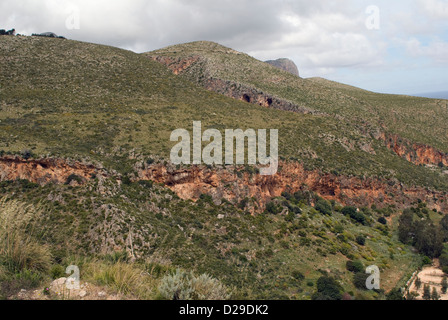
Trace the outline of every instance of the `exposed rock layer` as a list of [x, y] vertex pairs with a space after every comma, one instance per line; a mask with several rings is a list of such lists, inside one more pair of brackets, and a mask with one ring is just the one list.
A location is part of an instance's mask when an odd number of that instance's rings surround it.
[[329, 200], [336, 200], [346, 205], [367, 206], [374, 204], [380, 207], [387, 205], [394, 205], [398, 208], [404, 208], [410, 206], [419, 199], [428, 203], [429, 208], [444, 211], [448, 210], [447, 196], [445, 192], [432, 191], [422, 188], [414, 188], [405, 186], [397, 182], [380, 180], [375, 178], [362, 179], [355, 177], [336, 176], [332, 174], [323, 174], [318, 171], [307, 171], [298, 163], [282, 163], [279, 172], [273, 176], [262, 176], [241, 171], [239, 173], [229, 169], [210, 169], [199, 167], [192, 167], [188, 169], [175, 170], [159, 165], [154, 166], [140, 172], [140, 179], [150, 179], [169, 186], [180, 198], [198, 200], [202, 193], [211, 195], [216, 203], [220, 203], [224, 199], [237, 204], [246, 198], [255, 200], [258, 208], [254, 208], [254, 212], [263, 210], [271, 198], [280, 196], [284, 191], [291, 193], [301, 190], [308, 189]]
[[66, 183], [69, 177], [73, 175], [77, 176], [78, 180], [85, 181], [91, 179], [93, 175], [99, 174], [103, 170], [95, 168], [93, 165], [88, 165], [77, 162], [68, 162], [64, 160], [51, 158], [26, 160], [19, 157], [11, 157], [4, 157], [0, 159], [0, 181], [14, 180], [21, 179], [25, 179], [35, 183], [42, 184], [52, 183], [61, 184]]
[[[167, 186], [183, 199], [198, 200], [202, 193], [211, 195], [216, 203], [220, 203], [224, 199], [236, 204], [247, 198], [254, 200], [255, 206], [248, 209], [255, 213], [264, 210], [266, 204], [274, 197], [280, 196], [285, 191], [291, 193], [304, 189], [312, 191], [329, 200], [336, 200], [346, 205], [367, 206], [374, 204], [380, 207], [386, 205], [394, 205], [398, 208], [408, 207], [419, 199], [428, 203], [429, 208], [441, 211], [448, 211], [448, 197], [446, 192], [434, 191], [419, 187], [408, 187], [394, 181], [386, 181], [374, 178], [361, 179], [357, 177], [336, 176], [332, 174], [325, 174], [318, 171], [307, 171], [301, 164], [293, 162], [280, 163], [280, 171], [275, 176], [264, 176], [249, 173], [242, 168], [214, 169], [193, 166], [189, 168], [177, 170], [171, 167], [158, 164], [138, 170], [138, 180], [152, 180]], [[24, 179], [41, 184], [51, 183], [64, 184], [71, 175], [79, 176], [84, 182], [98, 175], [107, 176], [106, 170], [78, 162], [69, 163], [61, 159], [53, 159], [27, 160], [17, 157], [5, 157], [0, 159], [0, 181]]]

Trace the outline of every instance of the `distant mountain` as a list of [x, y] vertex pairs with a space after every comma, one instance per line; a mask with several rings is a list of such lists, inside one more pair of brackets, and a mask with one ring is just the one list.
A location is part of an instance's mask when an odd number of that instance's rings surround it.
[[413, 96], [429, 98], [438, 99], [448, 99], [448, 91], [443, 91], [441, 92], [424, 93], [418, 94], [413, 95]]
[[291, 60], [286, 58], [282, 58], [275, 60], [270, 60], [265, 62], [267, 63], [282, 70], [286, 71], [294, 75], [299, 76], [299, 72], [298, 68], [295, 63]]

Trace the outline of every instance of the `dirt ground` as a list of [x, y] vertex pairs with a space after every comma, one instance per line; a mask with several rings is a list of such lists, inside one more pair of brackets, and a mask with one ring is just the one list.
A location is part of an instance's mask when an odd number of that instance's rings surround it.
[[[441, 291], [442, 287], [441, 283], [445, 274], [441, 269], [438, 261], [436, 260], [432, 266], [425, 267], [422, 271], [418, 273], [418, 275], [413, 278], [412, 283], [409, 288], [409, 292], [416, 292], [420, 295], [415, 300], [423, 300], [422, 296], [423, 296], [424, 285], [429, 283], [432, 292], [433, 288], [436, 287], [440, 297], [440, 300], [448, 300], [448, 293], [443, 295]], [[421, 279], [422, 285], [418, 291], [414, 281], [418, 278], [417, 277]]]

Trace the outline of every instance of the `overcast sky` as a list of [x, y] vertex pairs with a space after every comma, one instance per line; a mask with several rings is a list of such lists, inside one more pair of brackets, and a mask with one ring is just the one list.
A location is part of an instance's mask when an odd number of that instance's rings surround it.
[[78, 0], [0, 0], [0, 28], [6, 29], [15, 28], [18, 33], [27, 34], [51, 31], [71, 39], [111, 45], [139, 52], [149, 51], [174, 44], [200, 40], [214, 41], [264, 60], [286, 57], [292, 59], [298, 66], [302, 77], [319, 76], [378, 92], [407, 94], [443, 91], [448, 91], [448, 0], [292, 0]]

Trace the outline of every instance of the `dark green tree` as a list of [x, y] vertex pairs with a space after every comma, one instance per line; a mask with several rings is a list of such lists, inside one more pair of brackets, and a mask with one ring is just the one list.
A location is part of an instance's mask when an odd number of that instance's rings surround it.
[[413, 236], [413, 219], [414, 213], [409, 209], [405, 209], [399, 219], [398, 231], [399, 239], [400, 241], [405, 244], [409, 244], [412, 240]]
[[436, 258], [440, 256], [442, 252], [443, 248], [443, 243], [441, 235], [439, 231], [435, 226], [430, 220], [423, 220], [415, 223], [415, 234], [414, 245], [417, 250], [421, 253], [431, 258]]
[[315, 300], [342, 300], [342, 288], [337, 281], [333, 278], [329, 276], [323, 276], [318, 279], [317, 284], [317, 292], [313, 294], [312, 299]]
[[440, 299], [440, 297], [437, 291], [437, 288], [435, 287], [434, 286], [431, 294], [431, 300], [435, 300], [436, 301]]
[[444, 276], [442, 281], [441, 283], [442, 287], [441, 292], [444, 294], [446, 294], [448, 290], [448, 280], [446, 276]]
[[422, 283], [419, 277], [418, 276], [415, 282], [415, 285], [418, 291], [419, 290], [420, 290]]
[[427, 284], [424, 285], [424, 290], [423, 299], [426, 300], [430, 300], [431, 298], [431, 293], [430, 286]]

